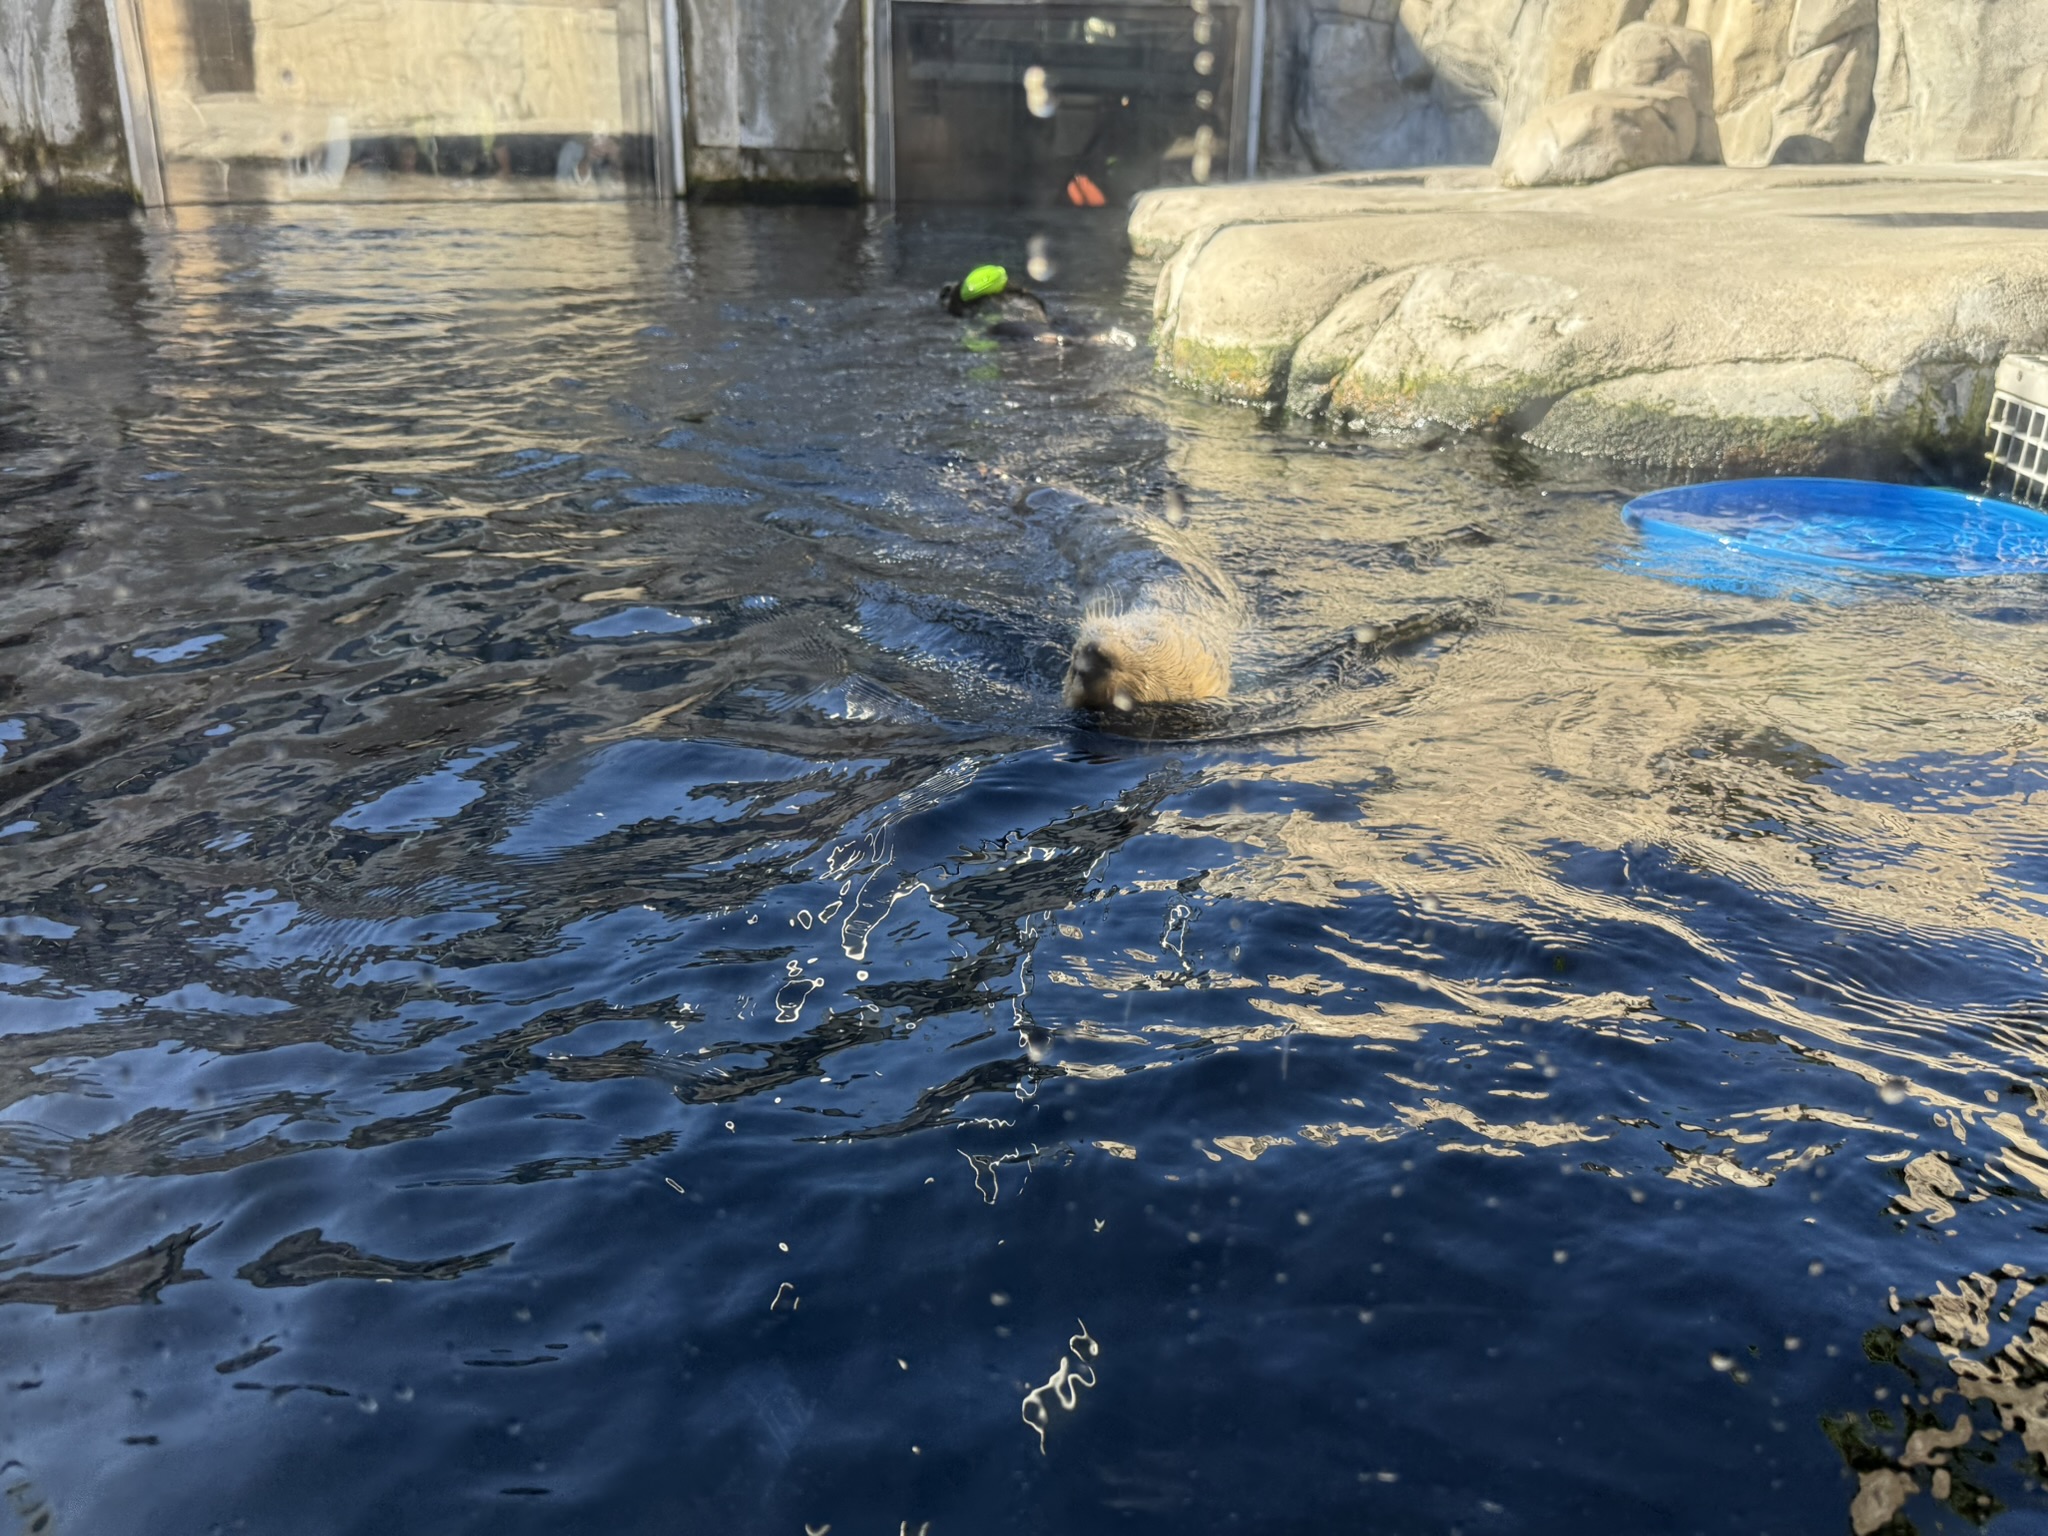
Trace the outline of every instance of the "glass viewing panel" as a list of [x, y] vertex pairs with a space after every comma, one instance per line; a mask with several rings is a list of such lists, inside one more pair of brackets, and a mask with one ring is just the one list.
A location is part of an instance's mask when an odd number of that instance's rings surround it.
[[482, 196], [530, 198], [617, 196], [654, 185], [654, 112], [646, 0], [133, 0], [148, 74], [169, 203]]
[[1194, 5], [898, 2], [892, 9], [893, 127], [896, 197], [906, 200], [1122, 207], [1130, 195], [1155, 187], [1225, 178], [1242, 152], [1234, 131], [1240, 20], [1237, 8], [1216, 0], [1195, 0]]

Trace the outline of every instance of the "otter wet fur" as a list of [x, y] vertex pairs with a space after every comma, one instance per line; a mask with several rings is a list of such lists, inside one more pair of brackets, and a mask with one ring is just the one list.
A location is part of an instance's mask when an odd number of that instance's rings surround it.
[[1147, 604], [1131, 609], [1099, 608], [1084, 615], [1063, 683], [1063, 700], [1067, 707], [1128, 715], [1145, 706], [1198, 704], [1224, 701], [1231, 691], [1228, 661], [1202, 624], [1191, 622], [1188, 615]]
[[1244, 626], [1244, 603], [1232, 581], [1197, 549], [1186, 528], [1185, 507], [1176, 494], [1169, 495], [1163, 516], [1099, 504], [1067, 491], [1043, 487], [1024, 496], [1022, 506], [1032, 514], [1056, 517], [1055, 541], [1074, 569], [1082, 600], [1081, 614], [1061, 692], [1067, 707], [1096, 713], [1112, 722], [1165, 708], [1224, 703], [1231, 695], [1233, 651]]

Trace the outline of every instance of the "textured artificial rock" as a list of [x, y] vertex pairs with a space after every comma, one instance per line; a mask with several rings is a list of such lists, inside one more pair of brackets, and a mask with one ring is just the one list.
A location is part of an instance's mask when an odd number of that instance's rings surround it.
[[1638, 22], [1623, 27], [1599, 49], [1589, 73], [1590, 89], [1562, 97], [1541, 109], [1504, 142], [1496, 164], [1506, 185], [1528, 187], [1594, 181], [1652, 166], [1721, 159], [1713, 114], [1714, 90], [1710, 39], [1693, 29]]
[[1579, 92], [1551, 104], [1528, 122], [1502, 150], [1496, 165], [1506, 186], [1527, 187], [1594, 182], [1648, 167], [1683, 163], [1691, 157], [1698, 138], [1698, 118], [1686, 91], [1678, 89], [1605, 89]]
[[[1206, 380], [1214, 391], [1236, 398], [1265, 398], [1283, 384], [1291, 364], [1295, 341], [1345, 293], [1377, 272], [1372, 259], [1357, 250], [1348, 230], [1339, 223], [1312, 222], [1291, 227], [1297, 241], [1284, 264], [1269, 262], [1265, 225], [1227, 226], [1190, 239], [1162, 277], [1162, 294], [1171, 294], [1172, 322], [1162, 327], [1158, 345], [1176, 373]], [[1201, 281], [1187, 281], [1199, 269]]]
[[[1137, 254], [1148, 259], [1187, 258], [1191, 251], [1190, 236], [1232, 225], [1321, 222], [1353, 214], [1409, 212], [1417, 206], [1418, 197], [1433, 201], [1436, 194], [1477, 193], [1497, 188], [1498, 181], [1489, 168], [1454, 166], [1427, 169], [1410, 175], [1350, 174], [1162, 189], [1144, 195], [1133, 203], [1126, 234]], [[1162, 278], [1159, 301], [1168, 299], [1167, 282]]]
[[1876, 27], [1878, 18], [1878, 0], [1795, 0], [1786, 41], [1787, 54], [1795, 58]]
[[[1810, 467], [1824, 438], [1838, 451], [1881, 448], [1879, 424], [1887, 404], [1885, 382], [1855, 362], [1823, 357], [1772, 361], [1733, 360], [1633, 374], [1573, 390], [1556, 401], [1524, 435], [1534, 445], [1555, 451], [1602, 454], [1625, 440], [1629, 458], [1658, 463]], [[1937, 404], [1960, 411], [1973, 404], [1968, 383], [1957, 400], [1941, 393], [1954, 379], [1935, 380]]]
[[[1267, 164], [1305, 161], [1322, 170], [1460, 162], [1527, 162], [1518, 140], [1540, 117], [1586, 90], [1646, 88], [1643, 78], [1595, 78], [1601, 58], [1624, 31], [1684, 29], [1707, 39], [1709, 100], [1692, 93], [1697, 121], [1693, 159], [1737, 165], [1874, 161], [1922, 164], [2048, 155], [2048, 13], [2024, 0], [1268, 0], [1273, 21], [1268, 79]], [[1556, 142], [1561, 128], [1656, 134], [1637, 103], [1580, 104], [1539, 134]], [[1639, 154], [1616, 154], [1615, 165], [1643, 163]]]
[[1487, 163], [1497, 148], [1504, 69], [1512, 55], [1504, 44], [1522, 7], [1521, 0], [1340, 0], [1335, 7], [1303, 0], [1275, 0], [1269, 50], [1278, 62], [1273, 95], [1282, 103], [1284, 131], [1318, 168], [1379, 168], [1451, 163]]
[[[1645, 0], [1538, 0], [1499, 38], [1506, 55], [1500, 70], [1504, 83], [1501, 123], [1501, 144], [1511, 143], [1525, 125], [1550, 104], [1590, 87], [1593, 66], [1603, 46], [1628, 24], [1645, 19]], [[1659, 20], [1668, 21], [1676, 18], [1660, 14]]]
[[1715, 109], [1711, 41], [1705, 33], [1688, 28], [1639, 22], [1624, 27], [1602, 47], [1594, 62], [1589, 81], [1591, 89], [1683, 88], [1698, 114], [1710, 117]]
[[1449, 110], [1432, 69], [1412, 37], [1397, 22], [1339, 15], [1315, 19], [1308, 44], [1306, 84], [1296, 114], [1301, 137], [1318, 164], [1365, 168], [1400, 167], [1489, 157], [1496, 130], [1484, 111]]
[[[1662, 0], [1686, 32], [1704, 40], [1712, 81], [1705, 100], [1694, 93], [1702, 124], [1694, 159], [1745, 166], [1860, 160], [1871, 115], [1872, 83], [1877, 65], [1879, 0], [1683, 0]], [[1659, 20], [1657, 3], [1644, 12], [1646, 20]], [[1573, 0], [1556, 0], [1566, 11], [1577, 11]], [[1639, 29], [1626, 26], [1615, 34], [1616, 40]], [[1603, 56], [1614, 45], [1599, 44]]]
[[1688, 158], [1701, 163], [1719, 163], [1722, 159], [1715, 110], [1715, 86], [1710, 38], [1694, 28], [1637, 22], [1621, 29], [1596, 57], [1590, 82], [1593, 89], [1683, 89], [1694, 110], [1696, 123], [1694, 147]]
[[1865, 152], [1867, 159], [1894, 163], [2048, 156], [2048, 16], [2039, 5], [2008, 0], [1882, 0], [1877, 9], [1878, 52], [1872, 120]]
[[1872, 88], [1877, 66], [1877, 42], [1873, 28], [1827, 43], [1791, 59], [1777, 93], [1770, 122], [1771, 132], [1762, 157], [1763, 163], [1843, 163], [1861, 161], [1872, 112]]
[[1349, 176], [1255, 188], [1181, 189], [1140, 199], [1131, 226], [1134, 247], [1165, 255], [1156, 303], [1160, 370], [1203, 391], [1384, 432], [1434, 425], [1512, 433], [1540, 447], [1654, 463], [1765, 469], [1816, 468], [1849, 455], [1963, 452], [1980, 437], [1993, 372], [2004, 353], [2048, 347], [2048, 242], [2014, 242], [2011, 227], [2048, 197], [2048, 164], [1937, 168], [1661, 168], [1597, 186], [1514, 191], [1448, 172], [1426, 179]]
[[1730, 165], [1752, 166], [1777, 163], [1855, 162], [1863, 158], [1863, 139], [1869, 125], [1878, 45], [1877, 0], [1797, 0], [1796, 4], [1757, 6], [1748, 0], [1692, 0], [1696, 21], [1713, 39], [1717, 72], [1717, 110], [1723, 158]]
[[1708, 36], [1715, 65], [1716, 113], [1724, 117], [1774, 90], [1782, 75], [1787, 54], [1786, 40], [1792, 24], [1795, 6], [1783, 0], [1688, 0], [1685, 23]]

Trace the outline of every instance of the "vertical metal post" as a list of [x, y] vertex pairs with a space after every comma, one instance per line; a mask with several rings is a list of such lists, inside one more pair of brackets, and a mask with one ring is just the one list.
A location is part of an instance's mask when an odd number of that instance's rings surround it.
[[682, 69], [677, 0], [646, 0], [650, 47], [649, 67], [653, 75], [653, 106], [657, 194], [664, 199], [680, 198], [687, 190], [683, 132], [688, 87]]
[[1263, 87], [1265, 67], [1266, 20], [1266, 0], [1250, 0], [1251, 20], [1251, 71], [1247, 105], [1248, 125], [1245, 159], [1245, 175], [1247, 179], [1256, 178], [1262, 125]]
[[877, 146], [876, 91], [877, 70], [876, 55], [877, 0], [862, 0], [861, 34], [862, 38], [862, 174], [865, 190], [871, 200], [875, 195], [875, 159]]
[[166, 180], [155, 123], [154, 102], [146, 48], [134, 0], [105, 0], [119, 101], [133, 184], [146, 209], [159, 209], [167, 205]]
[[864, 45], [863, 74], [864, 94], [864, 173], [868, 196], [879, 203], [893, 203], [895, 195], [893, 120], [893, 0], [862, 0]]

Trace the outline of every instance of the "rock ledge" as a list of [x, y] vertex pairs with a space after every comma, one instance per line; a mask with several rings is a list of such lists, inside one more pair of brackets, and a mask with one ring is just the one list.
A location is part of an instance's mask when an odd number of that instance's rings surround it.
[[1150, 193], [1136, 203], [1129, 233], [1139, 255], [1164, 258], [1155, 305], [1158, 368], [1180, 383], [1210, 394], [1385, 432], [1436, 426], [1513, 433], [1540, 447], [1651, 463], [1719, 469], [1812, 470], [1853, 457], [1969, 453], [1979, 443], [1997, 361], [2007, 352], [2048, 348], [2048, 161], [1948, 166], [1662, 167], [1588, 187], [1509, 190], [1483, 169], [1361, 174]]

